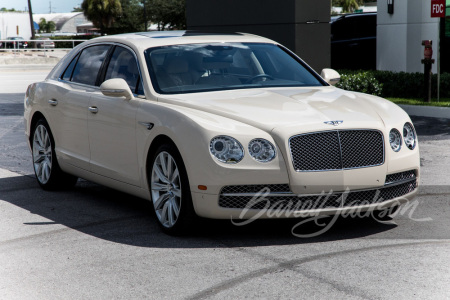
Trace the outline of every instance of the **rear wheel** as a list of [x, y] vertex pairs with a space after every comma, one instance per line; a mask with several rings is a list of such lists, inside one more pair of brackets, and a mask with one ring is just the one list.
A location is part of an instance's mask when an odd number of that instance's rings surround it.
[[170, 144], [164, 144], [158, 148], [153, 157], [150, 167], [150, 183], [151, 195], [154, 211], [159, 225], [164, 232], [168, 234], [175, 235], [181, 234], [186, 232], [188, 228], [192, 226], [195, 218], [188, 178], [181, 156], [175, 146]]
[[32, 147], [33, 165], [36, 177], [40, 186], [44, 189], [50, 190], [74, 186], [77, 181], [77, 177], [67, 174], [60, 169], [56, 156], [54, 148], [55, 143], [49, 127], [45, 119], [40, 119], [34, 127], [32, 135], [32, 142], [31, 140]]

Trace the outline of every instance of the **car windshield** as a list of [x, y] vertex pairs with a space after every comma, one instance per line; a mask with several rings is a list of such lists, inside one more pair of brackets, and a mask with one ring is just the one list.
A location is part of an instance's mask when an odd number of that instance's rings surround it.
[[321, 86], [326, 84], [310, 71], [309, 68], [279, 46], [273, 44], [251, 43], [219, 43], [215, 44], [197, 44], [168, 46], [146, 49], [145, 55], [154, 88], [158, 93], [165, 94], [188, 93], [261, 87], [290, 87]]

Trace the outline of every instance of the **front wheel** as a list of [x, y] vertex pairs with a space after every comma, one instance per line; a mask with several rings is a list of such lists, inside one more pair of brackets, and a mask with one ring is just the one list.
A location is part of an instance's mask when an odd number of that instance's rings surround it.
[[44, 189], [49, 190], [73, 186], [77, 181], [77, 177], [64, 173], [60, 168], [56, 157], [54, 140], [48, 124], [44, 119], [40, 119], [36, 124], [33, 131], [31, 144], [33, 160], [33, 165], [36, 177], [40, 186]]
[[178, 235], [186, 232], [187, 228], [192, 227], [195, 216], [187, 174], [180, 154], [175, 146], [170, 144], [164, 144], [158, 148], [153, 157], [150, 167], [150, 183], [151, 195], [154, 211], [160, 227], [165, 233], [173, 235]]

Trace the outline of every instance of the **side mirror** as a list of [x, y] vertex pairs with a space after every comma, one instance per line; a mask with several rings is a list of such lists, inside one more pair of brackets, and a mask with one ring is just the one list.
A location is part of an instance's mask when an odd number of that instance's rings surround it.
[[340, 74], [334, 70], [332, 69], [324, 68], [321, 73], [321, 77], [328, 83], [331, 85], [333, 85], [337, 84], [340, 80]]
[[113, 78], [115, 79], [111, 79], [107, 80], [100, 85], [100, 89], [102, 93], [106, 96], [117, 97], [124, 97], [127, 99], [125, 100], [130, 100], [134, 98], [133, 94], [125, 80], [121, 78]]

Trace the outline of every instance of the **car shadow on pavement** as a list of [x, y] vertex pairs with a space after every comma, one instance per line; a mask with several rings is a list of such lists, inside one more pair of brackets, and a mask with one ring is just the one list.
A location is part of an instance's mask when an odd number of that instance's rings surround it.
[[[151, 203], [147, 201], [80, 179], [73, 190], [59, 191], [45, 191], [40, 188], [33, 176], [20, 176], [0, 179], [0, 201], [5, 201], [38, 216], [38, 222], [30, 222], [28, 218], [22, 221], [14, 220], [24, 226], [49, 226], [60, 224], [68, 228], [65, 232], [60, 225], [55, 231], [49, 230], [46, 234], [63, 234], [71, 229], [102, 239], [118, 243], [141, 247], [172, 248], [250, 247], [255, 246], [280, 245], [314, 243], [365, 237], [390, 230], [396, 227], [395, 223], [382, 224], [369, 219], [340, 219], [327, 231], [319, 235], [309, 238], [300, 238], [291, 234], [292, 228], [302, 219], [288, 220], [259, 220], [244, 226], [234, 226], [230, 220], [214, 220], [200, 219], [191, 233], [181, 237], [168, 236], [161, 232], [152, 213]], [[309, 234], [322, 230], [323, 227], [309, 223], [293, 231], [297, 234]], [[25, 228], [19, 232], [27, 232]], [[20, 237], [21, 241], [27, 237]], [[41, 217], [47, 219], [43, 221]]]

